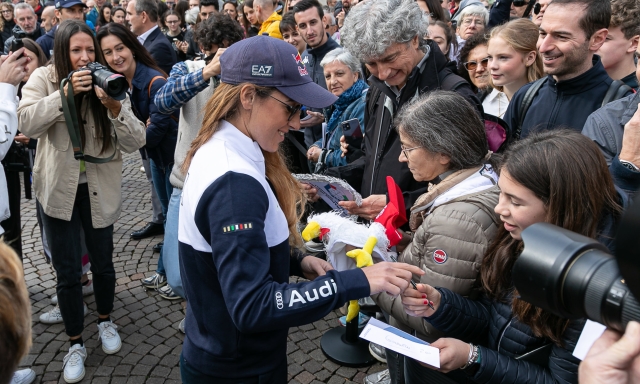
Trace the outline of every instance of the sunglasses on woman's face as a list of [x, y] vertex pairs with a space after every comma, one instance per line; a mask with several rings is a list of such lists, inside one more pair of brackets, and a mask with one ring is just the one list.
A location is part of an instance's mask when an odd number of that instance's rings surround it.
[[512, 4], [513, 4], [514, 7], [520, 7], [524, 6], [528, 4], [528, 1], [526, 0], [514, 0]]
[[478, 65], [479, 64], [484, 67], [486, 68], [488, 64], [489, 59], [488, 57], [483, 59], [479, 62], [475, 61], [470, 61], [463, 63], [464, 68], [468, 70], [469, 71], [473, 71], [477, 69]]

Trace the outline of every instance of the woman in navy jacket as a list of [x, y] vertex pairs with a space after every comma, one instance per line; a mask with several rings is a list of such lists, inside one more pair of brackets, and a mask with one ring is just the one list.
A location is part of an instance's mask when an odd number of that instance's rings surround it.
[[[150, 160], [153, 183], [160, 201], [164, 217], [167, 215], [168, 205], [173, 188], [170, 182], [170, 175], [172, 170], [177, 139], [179, 110], [170, 115], [162, 114], [153, 101], [156, 93], [166, 82], [166, 73], [161, 70], [147, 51], [138, 41], [135, 35], [122, 25], [115, 23], [110, 23], [100, 28], [96, 36], [107, 62], [111, 69], [125, 76], [130, 86], [132, 108], [137, 118], [146, 124], [146, 144], [144, 148]], [[165, 274], [161, 251], [155, 276], [148, 279], [156, 279]], [[174, 296], [173, 292], [164, 293]]]
[[[220, 56], [221, 82], [207, 103], [203, 123], [183, 163], [183, 171], [187, 172], [180, 207], [179, 245], [181, 276], [188, 303], [185, 322], [187, 330], [181, 356], [180, 368], [183, 383], [270, 383], [278, 384], [287, 382], [287, 328], [316, 321], [347, 301], [383, 291], [396, 295], [407, 287], [412, 273], [423, 274], [420, 268], [401, 263], [381, 263], [365, 268], [337, 272], [323, 259], [304, 255], [289, 246], [302, 244], [296, 225], [305, 202], [298, 183], [290, 174], [278, 149], [290, 129], [300, 129], [300, 104], [316, 108], [326, 107], [337, 99], [313, 82], [295, 47], [281, 40], [265, 36], [256, 36], [233, 44]], [[313, 280], [289, 284], [289, 274], [303, 275]]]
[[[410, 288], [403, 295], [403, 304], [408, 314], [420, 316], [451, 338], [441, 338], [431, 345], [440, 349], [441, 371], [448, 372], [460, 368], [475, 383], [577, 383], [579, 360], [571, 355], [584, 325], [584, 320], [569, 320], [559, 317], [520, 299], [511, 277], [511, 270], [523, 247], [521, 232], [530, 225], [540, 222], [547, 222], [598, 240], [613, 250], [613, 229], [625, 204], [626, 196], [621, 197], [614, 186], [605, 161], [597, 146], [586, 137], [574, 131], [560, 130], [532, 135], [512, 145], [505, 155], [499, 182], [501, 190], [499, 202], [495, 209], [504, 224], [483, 260], [481, 276], [485, 297], [478, 301], [470, 300], [443, 288], [418, 285], [419, 292]], [[535, 362], [518, 357], [538, 349], [542, 359]], [[407, 383], [414, 383], [408, 368]], [[425, 305], [430, 300], [435, 310]]]

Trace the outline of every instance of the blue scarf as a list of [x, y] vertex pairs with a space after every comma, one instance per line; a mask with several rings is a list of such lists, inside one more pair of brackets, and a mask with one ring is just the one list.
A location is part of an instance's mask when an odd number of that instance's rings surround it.
[[341, 121], [340, 118], [343, 113], [351, 103], [361, 97], [363, 92], [368, 86], [362, 79], [358, 79], [351, 87], [341, 94], [336, 102], [331, 106], [334, 108], [330, 118], [327, 124], [327, 129], [328, 137], [333, 132]]

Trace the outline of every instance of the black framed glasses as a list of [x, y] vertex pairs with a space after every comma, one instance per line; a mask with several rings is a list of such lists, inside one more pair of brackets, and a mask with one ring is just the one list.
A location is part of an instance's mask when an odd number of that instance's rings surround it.
[[295, 106], [292, 106], [277, 98], [271, 95], [267, 95], [271, 98], [279, 102], [284, 105], [289, 113], [290, 113], [287, 120], [290, 121], [297, 112], [298, 114], [302, 107], [303, 106], [299, 104]]
[[486, 68], [488, 64], [489, 58], [490, 57], [486, 57], [479, 62], [477, 61], [470, 61], [463, 63], [464, 68], [468, 70], [469, 71], [473, 71], [477, 69], [478, 65], [479, 64], [484, 67]]
[[407, 148], [403, 145], [401, 145], [401, 149], [406, 159], [407, 157], [407, 160], [409, 156], [408, 153], [416, 149], [422, 148], [422, 146], [418, 146], [410, 148]]

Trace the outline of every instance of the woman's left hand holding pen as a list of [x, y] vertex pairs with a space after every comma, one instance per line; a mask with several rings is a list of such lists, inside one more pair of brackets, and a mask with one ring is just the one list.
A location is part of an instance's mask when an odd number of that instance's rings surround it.
[[416, 289], [410, 288], [406, 289], [402, 294], [402, 302], [406, 313], [412, 316], [419, 317], [427, 317], [433, 315], [439, 307], [441, 298], [441, 293], [431, 286], [426, 284], [417, 284]]

